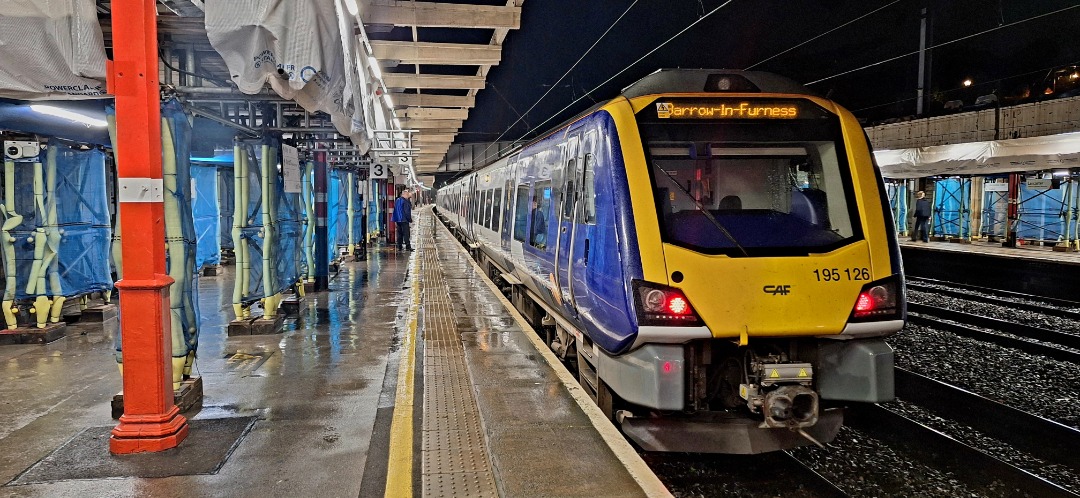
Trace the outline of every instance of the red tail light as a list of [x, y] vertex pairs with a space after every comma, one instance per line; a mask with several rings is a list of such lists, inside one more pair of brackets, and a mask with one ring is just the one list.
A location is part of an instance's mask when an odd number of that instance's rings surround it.
[[689, 300], [681, 290], [666, 286], [649, 282], [634, 281], [635, 295], [637, 299], [636, 306], [638, 313], [639, 325], [686, 326], [701, 326], [701, 321]]
[[690, 312], [690, 307], [685, 298], [681, 296], [675, 295], [668, 298], [667, 308], [672, 314], [679, 315], [684, 315]]
[[862, 292], [859, 296], [856, 303], [855, 309], [856, 313], [867, 312], [871, 311], [875, 308], [875, 304], [873, 298], [866, 292]]
[[898, 278], [890, 277], [865, 285], [859, 294], [854, 305], [851, 318], [858, 321], [873, 320], [886, 320], [898, 318], [901, 314], [901, 305], [903, 300]]

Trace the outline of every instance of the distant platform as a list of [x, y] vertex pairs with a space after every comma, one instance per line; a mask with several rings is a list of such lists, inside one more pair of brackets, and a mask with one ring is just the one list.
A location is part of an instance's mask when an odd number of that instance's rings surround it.
[[1080, 253], [1074, 252], [1058, 252], [1047, 246], [1024, 245], [1013, 248], [1002, 247], [1000, 243], [979, 242], [965, 243], [941, 242], [913, 242], [904, 238], [900, 243], [906, 274], [910, 276], [937, 279], [1067, 300], [1080, 300]]
[[1080, 264], [1080, 252], [1055, 251], [1052, 246], [1032, 245], [1020, 245], [1016, 247], [1002, 247], [1001, 242], [973, 241], [969, 243], [962, 243], [945, 241], [913, 242], [906, 238], [901, 238], [900, 245], [905, 249], [911, 248], [935, 251], [941, 251], [984, 254], [990, 256], [1041, 260], [1065, 264]]

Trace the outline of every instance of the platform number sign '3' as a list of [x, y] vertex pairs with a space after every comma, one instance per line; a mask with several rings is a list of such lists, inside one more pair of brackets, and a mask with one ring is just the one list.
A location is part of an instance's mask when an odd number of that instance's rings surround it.
[[388, 175], [388, 168], [386, 164], [376, 163], [371, 166], [369, 178], [376, 179], [386, 179]]

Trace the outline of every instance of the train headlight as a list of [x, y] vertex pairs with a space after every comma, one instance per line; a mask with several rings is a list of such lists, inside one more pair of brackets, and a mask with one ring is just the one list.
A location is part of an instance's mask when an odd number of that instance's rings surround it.
[[901, 310], [901, 288], [899, 280], [895, 275], [884, 279], [870, 283], [863, 287], [856, 299], [851, 316], [853, 321], [866, 321], [892, 319], [900, 318]]
[[664, 311], [664, 305], [666, 298], [664, 291], [657, 289], [642, 289], [642, 304], [646, 311], [652, 313], [659, 313]]
[[696, 313], [689, 300], [681, 290], [660, 284], [635, 280], [634, 284], [639, 325], [670, 326], [698, 326], [702, 325], [700, 317]]

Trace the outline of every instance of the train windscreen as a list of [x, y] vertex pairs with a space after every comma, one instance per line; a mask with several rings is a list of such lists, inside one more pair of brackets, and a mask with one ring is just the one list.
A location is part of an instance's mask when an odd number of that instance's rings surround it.
[[704, 253], [737, 256], [793, 255], [827, 252], [858, 239], [862, 236], [838, 117], [807, 101], [694, 101], [662, 99], [637, 115], [649, 167], [664, 241]]

